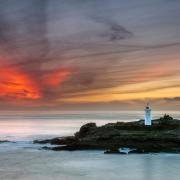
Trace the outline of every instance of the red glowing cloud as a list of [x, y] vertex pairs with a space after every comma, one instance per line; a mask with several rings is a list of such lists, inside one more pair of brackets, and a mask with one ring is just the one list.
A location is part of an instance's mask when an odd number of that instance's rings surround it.
[[10, 68], [2, 69], [1, 67], [0, 72], [0, 96], [3, 97], [13, 97], [23, 99], [38, 99], [42, 96], [41, 95], [39, 88], [36, 84], [29, 76], [22, 72], [14, 68]]
[[14, 67], [12, 68], [0, 68], [0, 97], [6, 98], [14, 98], [23, 100], [27, 99], [32, 100], [43, 99], [45, 95], [44, 93], [44, 89], [49, 89], [57, 87], [60, 85], [71, 75], [72, 71], [71, 69], [61, 69], [63, 68], [48, 73], [37, 78], [33, 78], [35, 77], [27, 74], [29, 73], [26, 73]]
[[52, 87], [58, 86], [63, 82], [64, 82], [67, 77], [68, 79], [68, 76], [72, 74], [72, 73], [71, 69], [57, 69], [59, 70], [54, 71], [56, 72], [50, 73], [44, 76], [43, 81], [44, 79], [44, 84], [50, 86], [54, 86]]

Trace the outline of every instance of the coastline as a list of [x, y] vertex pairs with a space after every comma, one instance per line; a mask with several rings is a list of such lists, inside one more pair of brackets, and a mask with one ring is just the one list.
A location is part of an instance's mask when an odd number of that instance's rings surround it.
[[46, 144], [57, 145], [54, 147], [43, 147], [43, 149], [58, 151], [67, 150], [67, 151], [84, 150], [103, 150], [107, 154], [113, 153], [120, 154], [126, 154], [126, 152], [123, 152], [119, 149], [127, 148], [130, 150], [129, 153], [157, 153], [161, 152], [180, 153], [180, 121], [169, 116], [165, 114], [165, 116], [158, 119], [152, 120], [152, 126], [144, 126], [144, 120], [135, 121], [131, 122], [125, 122], [109, 123], [103, 126], [97, 127], [95, 123], [90, 123], [83, 125], [80, 129], [74, 136], [70, 136], [59, 138], [48, 139], [42, 140], [35, 140], [34, 143], [41, 144]]

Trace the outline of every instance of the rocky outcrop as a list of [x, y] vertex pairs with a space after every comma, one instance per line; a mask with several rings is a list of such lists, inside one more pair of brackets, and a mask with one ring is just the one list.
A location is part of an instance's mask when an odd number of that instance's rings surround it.
[[0, 144], [2, 143], [6, 143], [11, 141], [5, 140], [0, 140]]
[[105, 153], [122, 153], [118, 150], [123, 147], [134, 149], [128, 153], [137, 153], [160, 152], [180, 152], [180, 121], [176, 120], [166, 114], [165, 116], [159, 119], [153, 120], [152, 126], [144, 126], [144, 122], [143, 120], [131, 122], [124, 122], [110, 123], [100, 127], [97, 127], [95, 123], [89, 123], [84, 125], [80, 128], [79, 132], [75, 133], [75, 135], [71, 137], [57, 138], [46, 140], [38, 141], [34, 141], [34, 143], [39, 143], [43, 144], [47, 143], [57, 145], [56, 147], [47, 148], [49, 149], [58, 151], [63, 150], [89, 150], [100, 149], [105, 150]]

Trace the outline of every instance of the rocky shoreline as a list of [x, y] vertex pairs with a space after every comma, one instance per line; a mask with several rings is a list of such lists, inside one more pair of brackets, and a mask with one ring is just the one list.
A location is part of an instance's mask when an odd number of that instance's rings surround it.
[[[151, 152], [156, 153], [163, 152], [180, 153], [180, 121], [169, 116], [170, 115], [166, 115], [158, 119], [152, 120], [152, 126], [144, 126], [144, 120], [142, 120], [131, 122], [123, 122], [111, 123], [98, 127], [97, 127], [95, 123], [90, 123], [83, 125], [77, 133], [73, 136], [57, 138], [42, 140], [35, 140], [34, 143], [42, 144], [46, 144], [57, 145], [53, 147], [44, 147], [43, 149], [58, 151], [67, 150], [67, 151], [84, 150], [104, 150], [105, 154], [114, 153], [120, 154], [129, 153], [149, 153]], [[122, 150], [126, 148], [129, 151], [125, 152]]]

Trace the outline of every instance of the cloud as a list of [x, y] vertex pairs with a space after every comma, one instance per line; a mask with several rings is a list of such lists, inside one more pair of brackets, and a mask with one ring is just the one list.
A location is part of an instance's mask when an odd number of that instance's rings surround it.
[[169, 102], [174, 101], [174, 102], [179, 101], [180, 101], [180, 97], [175, 97], [173, 98], [164, 98], [164, 100]]
[[[0, 46], [5, 56], [7, 56], [10, 61], [10, 63], [15, 64], [20, 61], [22, 65], [24, 62], [39, 61], [39, 59], [45, 59], [48, 53], [49, 43], [47, 37], [46, 38], [47, 32], [47, 25], [46, 14], [47, 0], [29, 0], [31, 1], [26, 0], [22, 2], [16, 0], [12, 2], [13, 1], [4, 1], [3, 1], [0, 7]], [[38, 69], [39, 67], [36, 62], [36, 66], [34, 68]]]
[[56, 70], [50, 73], [46, 73], [42, 78], [42, 81], [43, 79], [45, 85], [55, 87], [60, 86], [61, 83], [72, 74], [72, 70], [70, 69], [60, 69]]
[[133, 36], [133, 33], [127, 30], [126, 28], [119, 24], [115, 21], [111, 19], [104, 18], [104, 17], [97, 16], [95, 17], [96, 16], [92, 17], [93, 20], [98, 23], [104, 24], [106, 27], [104, 28], [104, 32], [103, 32], [99, 35], [102, 37], [108, 38], [109, 41], [116, 41], [125, 39], [129, 38]]
[[31, 77], [16, 69], [0, 69], [0, 96], [3, 97], [10, 97], [14, 98], [14, 97], [18, 98], [27, 99], [37, 99], [41, 97], [40, 91], [38, 86], [37, 85], [31, 78]]
[[[32, 107], [34, 102], [34, 106], [41, 105], [57, 105], [61, 99], [74, 97], [79, 98], [93, 95], [100, 96], [108, 92], [110, 97], [119, 92], [110, 90], [117, 87], [123, 89], [124, 86], [134, 86], [134, 89], [128, 89], [124, 92], [120, 92], [121, 95], [155, 91], [176, 86], [178, 89], [178, 83], [164, 84], [160, 87], [154, 86], [141, 89], [136, 88], [141, 83], [157, 81], [161, 83], [162, 79], [169, 77], [174, 82], [174, 76], [178, 76], [179, 68], [179, 52], [180, 38], [179, 29], [180, 25], [177, 16], [177, 4], [169, 2], [168, 6], [160, 0], [158, 3], [162, 5], [160, 10], [156, 10], [157, 2], [142, 1], [136, 2], [128, 2], [115, 0], [102, 2], [98, 1], [83, 1], [79, 0], [61, 1], [55, 0], [51, 1], [47, 0], [26, 0], [22, 1], [16, 0], [2, 0], [0, 7], [0, 78], [1, 97], [4, 101], [13, 102], [13, 99], [18, 97], [24, 106], [26, 100]], [[28, 98], [30, 94], [36, 94], [34, 99]], [[22, 76], [24, 79], [21, 83], [17, 82]], [[166, 13], [168, 9], [168, 18]]]

